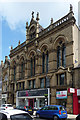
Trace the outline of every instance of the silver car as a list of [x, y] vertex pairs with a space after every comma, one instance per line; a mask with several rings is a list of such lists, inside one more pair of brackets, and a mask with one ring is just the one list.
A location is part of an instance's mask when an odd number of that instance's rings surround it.
[[1, 110], [0, 113], [0, 120], [33, 120], [33, 118], [29, 115], [30, 114], [26, 112], [21, 110], [13, 109], [11, 110]]

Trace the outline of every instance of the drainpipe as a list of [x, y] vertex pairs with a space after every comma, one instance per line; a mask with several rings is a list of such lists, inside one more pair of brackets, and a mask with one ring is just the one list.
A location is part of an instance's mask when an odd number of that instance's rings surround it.
[[[71, 85], [72, 89], [74, 87], [73, 82], [73, 70], [71, 71], [72, 79], [72, 87]], [[73, 112], [73, 93], [72, 95], [72, 114]]]

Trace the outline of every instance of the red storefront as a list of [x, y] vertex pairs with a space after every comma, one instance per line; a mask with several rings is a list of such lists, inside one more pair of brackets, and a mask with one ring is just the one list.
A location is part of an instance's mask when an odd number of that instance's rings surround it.
[[80, 89], [75, 89], [75, 93], [73, 93], [73, 114], [77, 114], [75, 115], [80, 114]]

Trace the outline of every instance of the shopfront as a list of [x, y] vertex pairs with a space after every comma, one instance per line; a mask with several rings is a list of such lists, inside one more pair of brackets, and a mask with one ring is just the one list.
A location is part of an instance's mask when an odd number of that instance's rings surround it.
[[75, 93], [73, 95], [73, 114], [80, 114], [80, 89], [75, 89]]
[[67, 90], [62, 90], [64, 91], [57, 91], [56, 94], [57, 103], [58, 105], [62, 105], [66, 107], [67, 99]]
[[21, 105], [27, 105], [32, 107], [33, 108], [40, 108], [45, 105], [45, 101], [46, 97], [44, 96], [47, 96], [47, 103], [49, 106], [50, 102], [50, 89], [48, 88], [44, 89], [37, 89], [31, 90], [21, 91], [17, 91], [16, 96], [16, 106]]

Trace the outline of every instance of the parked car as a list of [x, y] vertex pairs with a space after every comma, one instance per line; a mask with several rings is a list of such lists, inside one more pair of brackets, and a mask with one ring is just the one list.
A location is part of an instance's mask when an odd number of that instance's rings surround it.
[[13, 109], [13, 108], [12, 104], [2, 104], [0, 108], [2, 110], [9, 109]]
[[76, 120], [80, 120], [80, 114], [78, 114], [78, 117], [77, 115]]
[[24, 111], [15, 109], [10, 110], [6, 109], [8, 110], [1, 110], [0, 113], [0, 120], [33, 120], [33, 118], [29, 115], [30, 114]]
[[15, 108], [21, 110], [22, 110], [27, 112], [32, 115], [33, 114], [33, 110], [31, 106], [24, 106], [20, 105]]
[[65, 106], [59, 105], [48, 105], [50, 106], [45, 106], [41, 108], [41, 109], [36, 112], [36, 117], [40, 118], [38, 117], [47, 118], [52, 118], [53, 120], [57, 120], [62, 119], [60, 120], [65, 119], [66, 120], [67, 118], [67, 112], [64, 107]]

